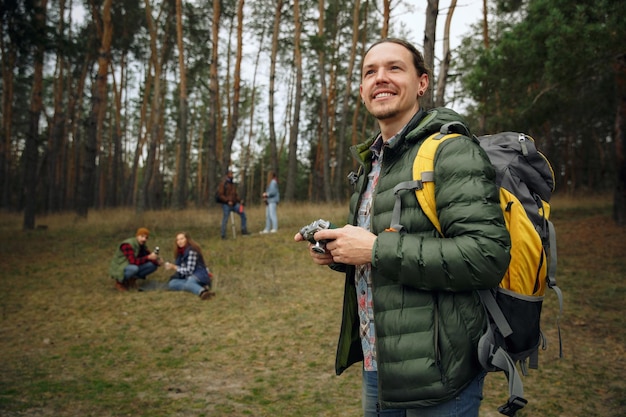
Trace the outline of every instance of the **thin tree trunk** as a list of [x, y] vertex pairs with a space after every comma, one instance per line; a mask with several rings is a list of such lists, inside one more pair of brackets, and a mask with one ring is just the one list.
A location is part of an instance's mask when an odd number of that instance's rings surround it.
[[177, 36], [178, 58], [180, 78], [179, 87], [179, 133], [177, 167], [176, 182], [176, 186], [173, 192], [172, 209], [181, 209], [185, 207], [186, 203], [187, 175], [187, 137], [188, 131], [187, 120], [188, 106], [187, 89], [186, 70], [184, 56], [182, 11], [182, 0], [176, 0], [176, 26]]
[[[4, 33], [0, 33], [0, 47], [2, 59], [0, 64], [2, 68], [2, 111], [0, 115], [2, 119], [2, 137], [0, 141], [0, 207], [7, 208], [10, 206], [10, 189], [12, 166], [12, 162], [18, 159], [12, 157], [11, 147], [12, 129], [14, 90], [14, 71], [16, 64], [16, 46], [12, 43], [6, 44]], [[0, 30], [4, 29], [3, 25]]]
[[[489, 40], [488, 17], [488, 0], [483, 0], [483, 43], [485, 50], [489, 49]], [[486, 124], [486, 115], [483, 111], [479, 117], [478, 130], [481, 132], [485, 132]], [[484, 104], [487, 99], [486, 93], [480, 98], [481, 104], [485, 105]], [[483, 89], [486, 91], [488, 89]]]
[[66, 192], [67, 207], [76, 208], [79, 197], [80, 171], [81, 152], [83, 148], [82, 146], [81, 125], [83, 104], [84, 92], [88, 73], [90, 73], [93, 62], [92, 58], [88, 54], [84, 58], [79, 77], [75, 86], [73, 88], [71, 76], [68, 80], [68, 91], [71, 92], [68, 103], [68, 113], [72, 121], [70, 128], [72, 139], [71, 144], [67, 144], [67, 155], [66, 159], [68, 162], [66, 172], [67, 181]]
[[246, 169], [250, 166], [251, 152], [252, 147], [251, 143], [254, 136], [254, 122], [257, 86], [256, 79], [257, 81], [258, 70], [261, 59], [261, 53], [263, 49], [266, 31], [265, 32], [266, 25], [262, 25], [262, 30], [259, 44], [259, 48], [256, 55], [253, 75], [252, 90], [250, 101], [251, 105], [249, 118], [248, 135], [247, 133], [248, 138], [243, 159], [245, 168]]
[[95, 173], [97, 152], [102, 132], [102, 125], [106, 108], [106, 92], [112, 34], [111, 8], [112, 0], [104, 0], [101, 17], [97, 7], [94, 3], [91, 4], [93, 20], [98, 29], [100, 44], [98, 58], [98, 70], [92, 90], [92, 107], [88, 122], [84, 157], [82, 163], [82, 170], [77, 206], [77, 216], [86, 218], [88, 214], [88, 208], [93, 202], [95, 183]]
[[[317, 45], [319, 79], [320, 85], [320, 102], [321, 106], [320, 113], [320, 117], [321, 129], [319, 139], [322, 150], [321, 158], [317, 158], [316, 168], [320, 169], [322, 173], [322, 188], [324, 192], [324, 201], [332, 201], [332, 192], [330, 182], [330, 168], [328, 163], [330, 160], [329, 137], [329, 126], [328, 121], [329, 117], [328, 106], [328, 91], [326, 81], [325, 46], [325, 42], [322, 42]], [[319, 0], [319, 7], [318, 30], [318, 39], [323, 40], [325, 37], [325, 4], [324, 0]]]
[[[383, 0], [383, 22], [381, 32], [381, 38], [384, 38], [383, 39], [388, 37], [389, 28], [389, 24], [391, 11], [391, 0]], [[355, 11], [357, 7], [358, 6], [355, 6]]]
[[[43, 41], [39, 41], [34, 50], [34, 66], [29, 115], [29, 128], [24, 151], [24, 197], [25, 205], [24, 209], [23, 230], [34, 230], [35, 221], [37, 194], [36, 190], [38, 179], [38, 146], [40, 138], [39, 135], [39, 121], [43, 106], [42, 100], [43, 82], [43, 65], [45, 48]], [[45, 27], [46, 21], [47, 0], [43, 0], [38, 3], [38, 6], [34, 21], [36, 27], [35, 30], [43, 32]]]
[[[240, 122], [239, 122], [241, 102], [241, 69], [243, 54], [243, 39], [244, 17], [244, 0], [239, 0], [237, 7], [237, 24], [236, 28], [237, 34], [236, 59], [233, 76], [233, 85], [232, 116], [229, 124], [228, 141], [231, 147], [237, 135]], [[248, 177], [245, 174], [248, 168], [246, 164], [243, 168], [244, 174], [242, 177], [244, 180]], [[241, 198], [248, 199], [245, 190]], [[245, 183], [241, 189], [246, 190]]]
[[450, 33], [451, 23], [457, 2], [457, 0], [451, 0], [450, 6], [446, 18], [444, 29], [443, 56], [437, 81], [437, 88], [435, 102], [435, 107], [441, 107], [445, 105], [445, 90], [447, 82], [449, 68], [451, 59], [450, 44]]
[[[152, 13], [149, 0], [145, 0], [147, 22], [150, 38], [150, 47], [151, 53], [150, 62], [154, 71], [152, 100], [150, 108], [150, 115], [147, 128], [148, 132], [148, 145], [146, 163], [144, 168], [142, 181], [138, 189], [138, 193], [136, 207], [136, 213], [141, 215], [149, 204], [150, 197], [149, 193], [155, 165], [156, 151], [160, 133], [161, 105], [162, 90], [161, 83], [162, 65], [165, 59], [159, 59], [157, 44], [157, 32], [152, 17]], [[162, 57], [168, 55], [166, 51], [162, 49]]]
[[208, 183], [213, 191], [216, 187], [219, 179], [225, 172], [230, 165], [230, 151], [227, 155], [223, 152], [222, 142], [221, 125], [219, 112], [220, 106], [220, 98], [218, 74], [219, 40], [219, 34], [221, 11], [220, 0], [213, 0], [212, 29], [212, 37], [211, 41], [212, 47], [209, 78], [210, 76], [209, 91], [210, 98], [209, 117], [209, 127], [207, 133], [207, 140], [208, 150], [207, 154], [208, 162], [207, 168], [208, 178]]
[[[434, 76], [434, 62], [435, 52], [434, 54], [436, 35], [436, 26], [438, 14], [439, 0], [428, 0], [426, 15], [426, 20], [424, 34], [424, 62], [431, 72], [431, 76]], [[426, 108], [432, 108], [434, 103], [433, 98], [433, 89], [429, 87], [420, 101], [421, 107]], [[435, 80], [431, 79], [430, 81], [430, 85], [434, 86]]]
[[617, 224], [621, 226], [626, 225], [626, 54], [622, 54], [616, 60], [614, 67], [616, 76], [617, 96], [617, 110], [615, 126], [615, 143], [616, 165], [616, 186], [614, 196], [614, 219]]
[[139, 166], [139, 162], [141, 154], [147, 140], [147, 135], [141, 132], [148, 129], [148, 116], [147, 114], [153, 87], [152, 64], [150, 60], [146, 74], [146, 80], [144, 84], [143, 100], [141, 105], [138, 131], [140, 132], [136, 142], [136, 146], [133, 159], [133, 163], [131, 169], [131, 175], [127, 185], [126, 194], [127, 204], [132, 205], [136, 205], [138, 200]]
[[[67, 118], [66, 107], [64, 102], [65, 92], [66, 74], [65, 70], [67, 65], [65, 57], [61, 54], [57, 54], [54, 82], [54, 113], [49, 133], [47, 155], [48, 181], [47, 194], [47, 209], [54, 212], [61, 211], [63, 203], [63, 188], [64, 184], [63, 179], [63, 164], [64, 150], [66, 142], [67, 124]], [[60, 0], [58, 13], [59, 17], [57, 28], [57, 32], [63, 36], [65, 29], [65, 0]]]
[[[366, 0], [363, 5], [363, 14], [365, 18], [362, 23], [362, 30], [360, 31], [361, 37], [359, 43], [359, 54], [362, 63], [365, 52], [367, 38], [366, 34], [368, 25], [367, 17], [370, 2]], [[356, 103], [352, 119], [351, 128], [352, 133], [351, 140], [351, 145], [355, 145], [359, 142], [359, 138], [364, 136], [364, 134], [359, 135], [359, 128], [358, 124], [361, 111], [360, 111], [362, 103], [361, 100], [357, 100]], [[353, 159], [351, 169], [353, 170], [357, 169], [357, 161]], [[363, 117], [364, 125], [368, 117]]]
[[274, 101], [275, 91], [276, 63], [277, 59], [280, 29], [280, 25], [282, 14], [283, 0], [276, 0], [272, 39], [271, 45], [272, 45], [270, 60], [269, 89], [269, 98], [268, 96], [269, 106], [268, 110], [269, 114], [269, 135], [270, 157], [270, 163], [273, 170], [276, 171], [278, 166], [277, 142], [275, 128], [275, 117], [274, 119], [275, 105]]
[[489, 39], [488, 18], [488, 0], [483, 0], [483, 26], [482, 24], [483, 32], [483, 42], [485, 49], [489, 49]]
[[114, 121], [112, 129], [112, 153], [110, 162], [109, 181], [105, 184], [107, 188], [105, 205], [114, 207], [118, 206], [122, 197], [122, 192], [123, 186], [121, 182], [123, 175], [123, 168], [122, 127], [122, 93], [126, 80], [126, 53], [123, 53], [120, 65], [120, 84], [116, 83], [115, 77], [112, 70], [112, 85], [114, 96], [114, 102], [115, 106], [114, 113]]
[[296, 74], [293, 113], [288, 149], [288, 171], [286, 179], [285, 198], [286, 201], [291, 201], [295, 199], [295, 194], [297, 182], [298, 161], [297, 150], [297, 144], [299, 132], [300, 115], [302, 96], [302, 84], [303, 76], [301, 42], [302, 26], [300, 11], [300, 4], [299, 0], [294, 0], [293, 4], [294, 22], [294, 62]]
[[[337, 164], [336, 171], [341, 174], [344, 173], [345, 155], [347, 147], [347, 140], [346, 130], [349, 118], [348, 113], [350, 108], [350, 104], [354, 102], [353, 98], [352, 83], [357, 53], [358, 51], [360, 16], [361, 11], [360, 0], [355, 0], [353, 8], [352, 39], [350, 50], [350, 56], [348, 62], [346, 86], [344, 92], [342, 101], [341, 118], [338, 137], [339, 141], [337, 152]], [[336, 175], [335, 194], [340, 200], [344, 191], [343, 187], [346, 183], [344, 175]], [[359, 99], [355, 101], [359, 104]]]
[[63, 102], [64, 92], [64, 69], [65, 65], [63, 57], [59, 54], [57, 58], [54, 81], [54, 112], [48, 138], [47, 155], [47, 209], [53, 212], [61, 210], [61, 199], [62, 195], [61, 191], [60, 174], [61, 161], [59, 161], [64, 140], [64, 136], [66, 120], [65, 106]]

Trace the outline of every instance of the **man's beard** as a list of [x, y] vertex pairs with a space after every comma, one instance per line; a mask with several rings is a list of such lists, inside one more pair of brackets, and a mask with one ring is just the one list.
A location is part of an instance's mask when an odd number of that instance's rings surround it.
[[396, 117], [399, 113], [397, 109], [393, 108], [384, 108], [386, 109], [381, 109], [375, 112], [370, 112], [374, 118], [375, 117], [378, 120], [383, 120], [392, 118]]

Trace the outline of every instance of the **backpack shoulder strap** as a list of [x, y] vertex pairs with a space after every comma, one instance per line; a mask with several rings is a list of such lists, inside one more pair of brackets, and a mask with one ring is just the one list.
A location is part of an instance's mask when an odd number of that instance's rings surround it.
[[415, 190], [417, 199], [423, 211], [441, 235], [442, 233], [440, 224], [437, 214], [435, 198], [434, 169], [434, 163], [435, 155], [439, 145], [448, 139], [461, 136], [459, 133], [446, 133], [445, 124], [440, 131], [431, 135], [423, 141], [413, 162], [412, 175], [413, 180], [401, 182], [394, 187], [394, 192], [395, 200], [390, 229], [387, 230], [401, 232], [404, 228], [400, 223], [400, 217], [402, 209], [401, 204], [401, 191], [408, 190]]

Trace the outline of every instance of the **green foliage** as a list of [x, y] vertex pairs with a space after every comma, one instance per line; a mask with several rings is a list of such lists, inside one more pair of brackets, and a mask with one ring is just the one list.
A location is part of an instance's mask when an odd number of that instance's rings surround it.
[[495, 22], [491, 24], [490, 47], [486, 48], [475, 39], [465, 39], [459, 59], [464, 73], [462, 82], [466, 92], [475, 104], [470, 109], [469, 119], [474, 121], [474, 130], [479, 134], [503, 130], [525, 131], [535, 137], [558, 169], [563, 185], [574, 187], [586, 185], [575, 178], [587, 178], [594, 188], [609, 189], [613, 182], [607, 172], [612, 173], [611, 142], [605, 139], [612, 136], [616, 111], [615, 76], [612, 66], [614, 57], [623, 49], [624, 27], [613, 16], [625, 7], [612, 1], [532, 0], [524, 8], [521, 20], [511, 19], [511, 14], [503, 13], [494, 16]]

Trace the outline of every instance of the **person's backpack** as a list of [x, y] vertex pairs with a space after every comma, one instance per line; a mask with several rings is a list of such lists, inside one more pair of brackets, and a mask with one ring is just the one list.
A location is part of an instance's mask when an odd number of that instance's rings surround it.
[[[546, 341], [540, 329], [540, 318], [543, 299], [547, 287], [553, 289], [557, 295], [561, 314], [563, 304], [561, 291], [556, 285], [556, 237], [554, 228], [549, 219], [550, 211], [549, 201], [554, 189], [554, 174], [548, 159], [536, 149], [533, 138], [522, 133], [505, 132], [479, 137], [471, 136], [466, 127], [457, 121], [442, 126], [441, 131], [428, 137], [420, 147], [413, 166], [413, 180], [400, 183], [394, 189], [396, 199], [392, 217], [391, 230], [403, 230], [399, 223], [401, 210], [401, 190], [414, 190], [420, 206], [443, 237], [436, 210], [434, 176], [434, 160], [438, 146], [446, 140], [465, 135], [477, 141], [485, 151], [496, 170], [496, 183], [499, 188], [501, 206], [511, 239], [511, 258], [509, 266], [497, 289], [478, 291], [489, 320], [489, 326], [479, 342], [478, 355], [482, 366], [488, 371], [505, 371], [509, 385], [509, 400], [497, 409], [501, 414], [512, 416], [528, 402], [523, 396], [523, 385], [516, 366], [519, 362], [522, 373], [526, 375], [528, 367], [536, 369], [538, 365], [538, 348], [546, 349]], [[559, 355], [563, 357], [560, 330], [557, 316], [557, 326], [559, 334]]]

